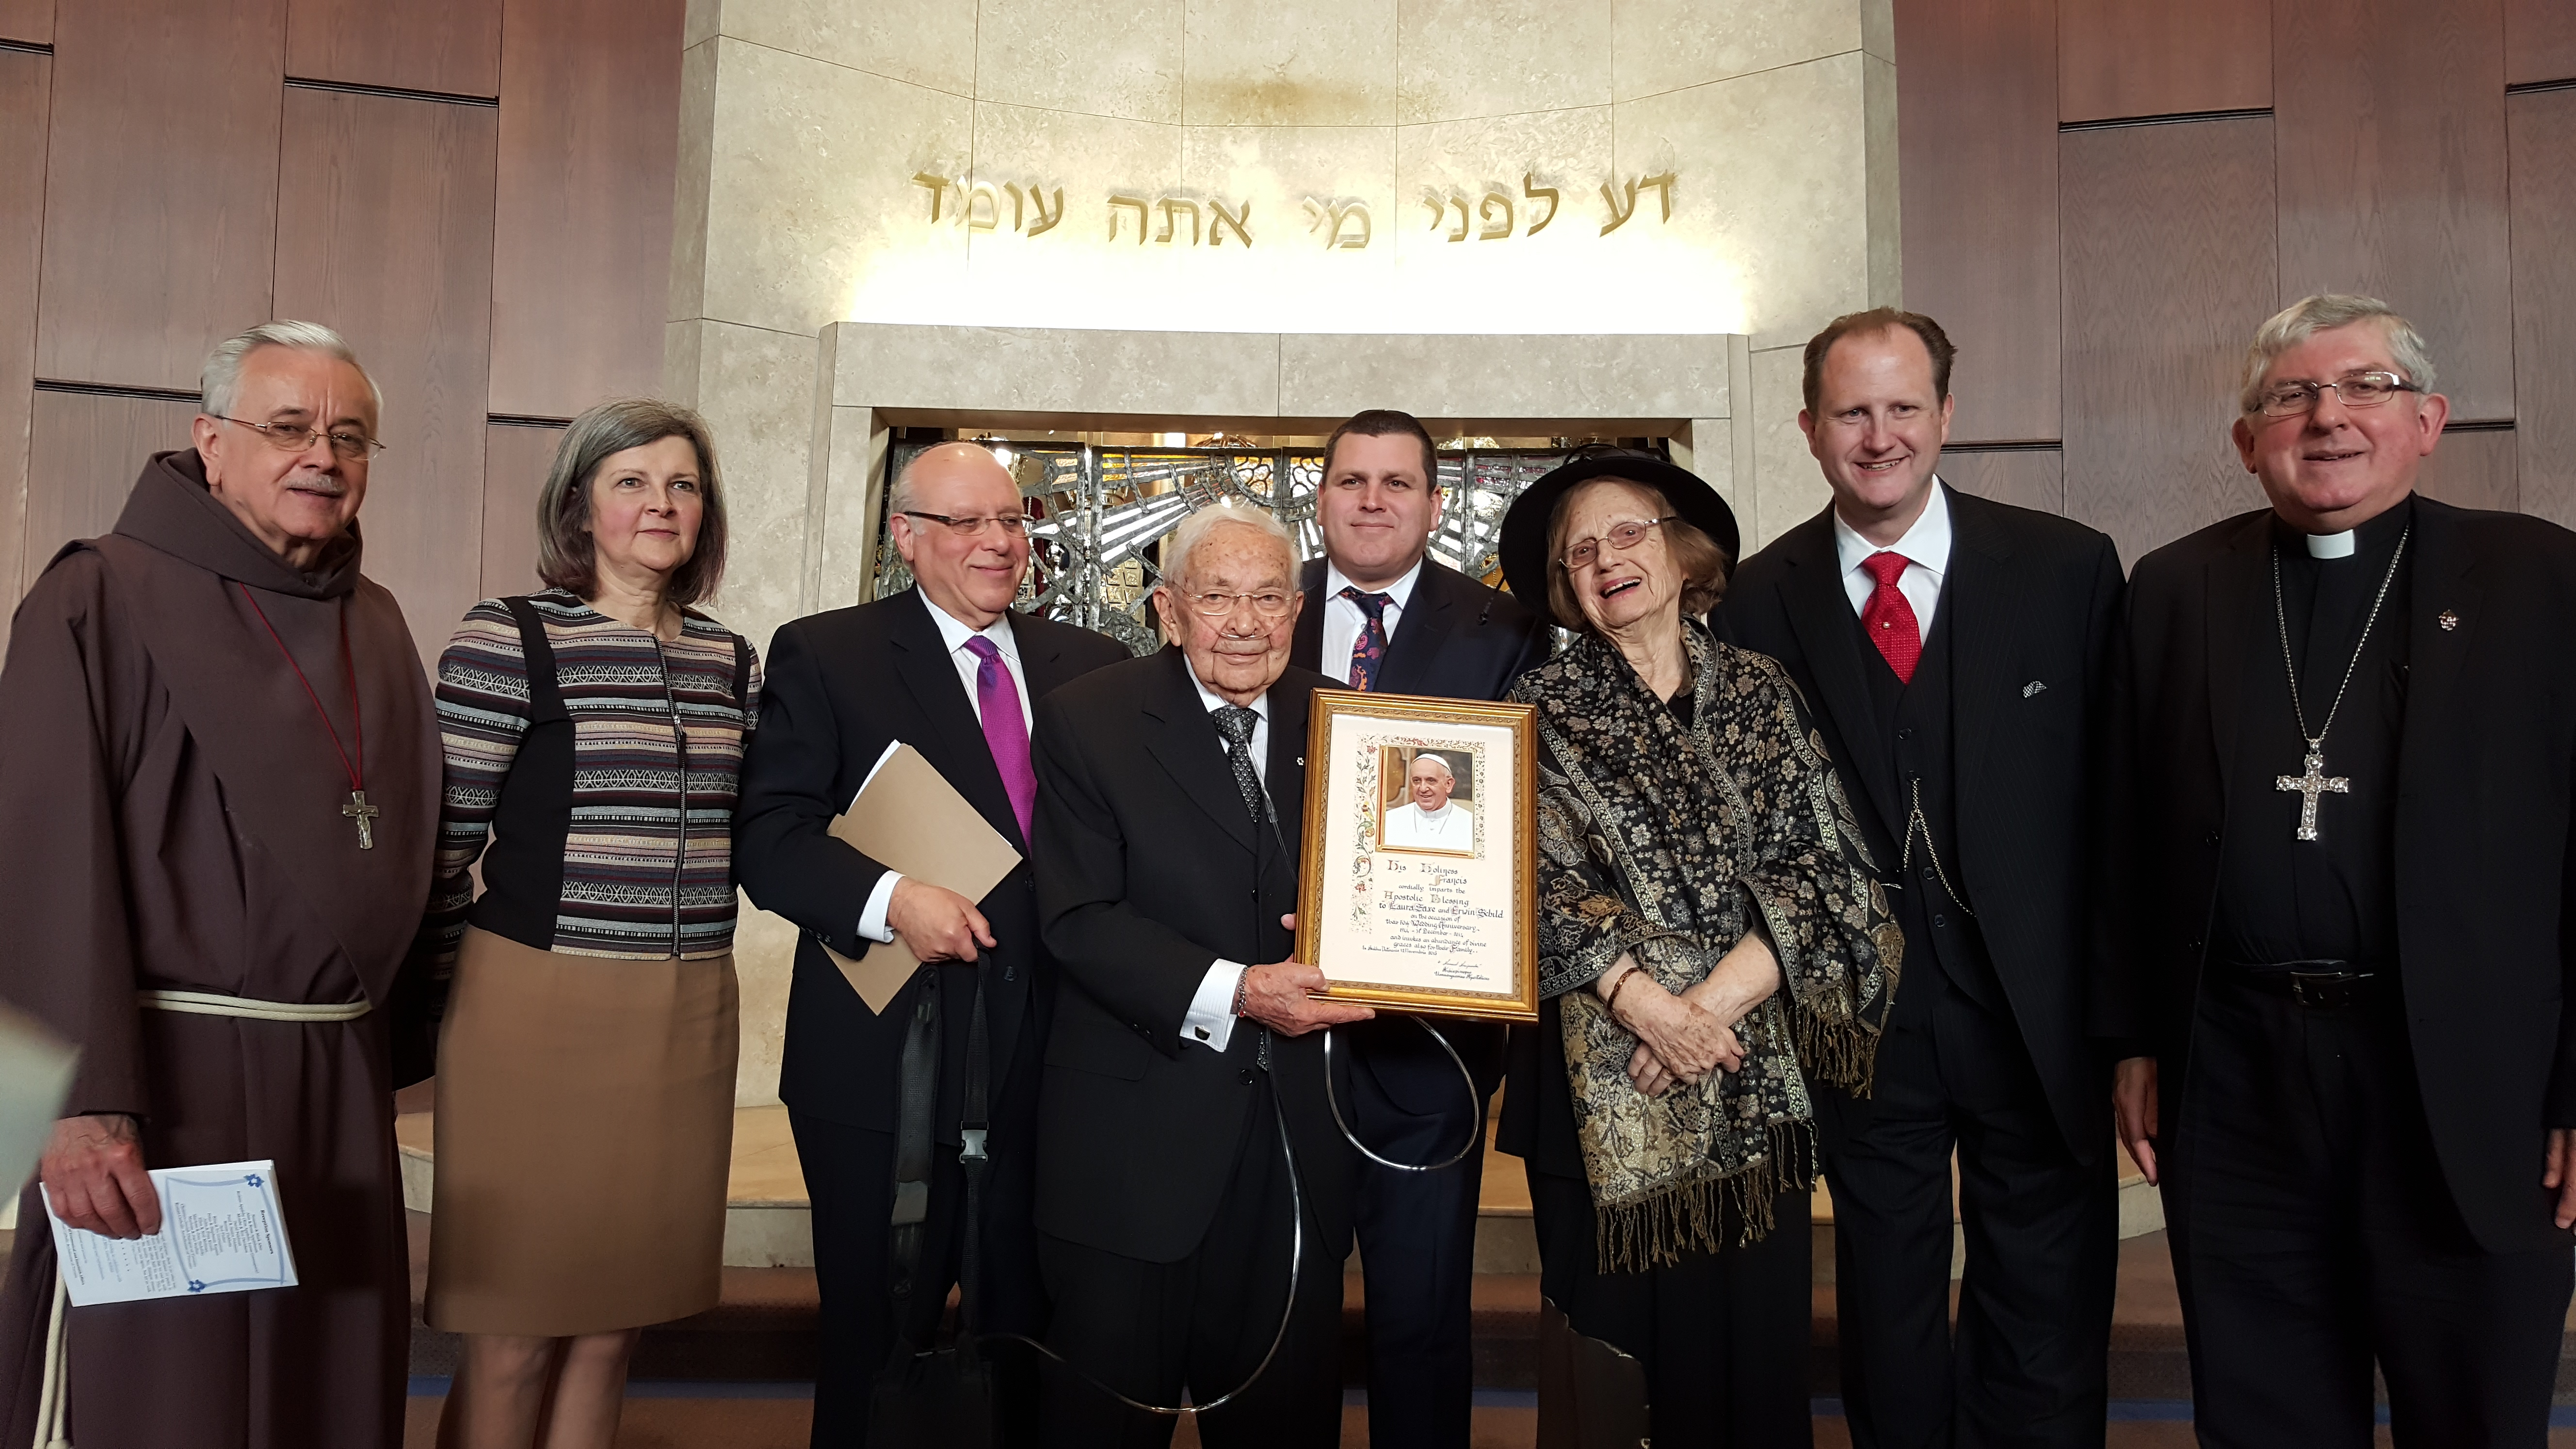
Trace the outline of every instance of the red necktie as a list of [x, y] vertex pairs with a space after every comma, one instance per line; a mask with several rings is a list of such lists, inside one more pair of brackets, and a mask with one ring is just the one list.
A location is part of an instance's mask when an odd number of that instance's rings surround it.
[[1909, 684], [1920, 656], [1922, 644], [1918, 619], [1897, 583], [1910, 562], [1898, 553], [1883, 551], [1866, 558], [1861, 565], [1878, 583], [1860, 616], [1865, 630], [1899, 680]]

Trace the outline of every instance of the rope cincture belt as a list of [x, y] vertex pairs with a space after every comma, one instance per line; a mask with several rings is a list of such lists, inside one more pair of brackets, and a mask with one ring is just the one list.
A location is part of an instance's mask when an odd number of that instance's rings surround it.
[[[216, 993], [170, 990], [143, 990], [135, 993], [139, 1007], [185, 1014], [218, 1016], [299, 1024], [347, 1022], [369, 1015], [373, 1004], [365, 999], [343, 1003], [297, 1003], [273, 1002]], [[68, 1354], [64, 1335], [67, 1294], [58, 1267], [46, 1341], [34, 1449], [71, 1449], [68, 1433]]]
[[368, 1000], [342, 1003], [291, 1003], [266, 1001], [223, 994], [172, 990], [146, 990], [135, 993], [140, 1007], [186, 1014], [209, 1015], [292, 1023], [320, 1023], [352, 1021], [366, 1016], [373, 1008]]

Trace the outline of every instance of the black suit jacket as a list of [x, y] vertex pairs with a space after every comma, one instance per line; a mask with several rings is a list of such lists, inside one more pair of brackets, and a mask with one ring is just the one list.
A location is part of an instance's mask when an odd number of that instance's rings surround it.
[[1320, 1032], [1291, 1040], [1239, 1020], [1224, 1053], [1181, 1041], [1182, 1022], [1210, 966], [1220, 958], [1249, 966], [1288, 959], [1293, 944], [1279, 917], [1296, 909], [1298, 825], [1302, 818], [1309, 695], [1328, 680], [1291, 666], [1270, 690], [1266, 783], [1279, 828], [1255, 827], [1181, 650], [1172, 649], [1098, 671], [1050, 696], [1039, 709], [1035, 743], [1040, 928], [1066, 982], [1048, 1043], [1040, 1106], [1037, 1224], [1046, 1233], [1135, 1259], [1172, 1263], [1196, 1249], [1252, 1132], [1272, 1151], [1272, 1113], [1252, 1111], [1264, 1048], [1289, 1120], [1305, 1191], [1326, 1231], [1324, 1263], [1337, 1263], [1347, 1247], [1351, 1154], [1332, 1125], [1324, 1096]]
[[[2097, 1162], [2110, 1139], [2102, 1048], [2087, 1030], [2092, 985], [2106, 967], [2108, 925], [2091, 867], [2102, 826], [2110, 677], [2123, 578], [2109, 537], [2064, 518], [1948, 491], [1954, 541], [1938, 607], [1950, 612], [1957, 862], [1946, 862], [1972, 910], [2053, 1114], [2078, 1161]], [[1734, 641], [1786, 664], [1812, 710], [1857, 810], [1875, 811], [1889, 841], [1901, 841], [1908, 812], [1887, 761], [1865, 671], [1865, 645], [1844, 587], [1829, 508], [1744, 562], [1732, 580], [1722, 610]], [[1908, 959], [1910, 972], [1939, 971], [1936, 963]], [[1882, 877], [1893, 878], [1897, 860], [1877, 861]], [[1927, 977], [1898, 988], [1926, 989]]]
[[[2565, 629], [2576, 613], [2576, 533], [2528, 516], [2458, 509], [2418, 496], [2414, 516], [2410, 660], [2394, 808], [2400, 982], [2422, 1099], [2444, 1178], [2472, 1233], [2495, 1253], [2564, 1245], [2540, 1182], [2545, 1129], [2576, 1123], [2576, 853], [2576, 693]], [[2225, 787], [2244, 703], [2245, 649], [2277, 649], [2268, 571], [2268, 511], [2230, 518], [2145, 556], [2134, 570], [2119, 707], [2126, 754], [2121, 873], [2132, 881], [2128, 969], [2107, 1004], [2115, 1030], [2154, 1037], [2164, 1065], [2162, 1125], [2171, 1134], [2188, 1080], [2189, 1030], [2214, 909], [2227, 822]]]
[[[1378, 670], [1376, 692], [1486, 701], [1500, 700], [1521, 673], [1548, 661], [1554, 642], [1549, 626], [1516, 599], [1427, 557]], [[1346, 687], [1348, 660], [1320, 660], [1324, 618], [1329, 599], [1323, 594], [1327, 561], [1314, 558], [1303, 566], [1300, 583], [1306, 599], [1294, 635], [1291, 663], [1323, 673], [1334, 687]]]
[[[869, 943], [856, 934], [861, 910], [885, 867], [827, 833], [888, 746], [898, 740], [912, 746], [1025, 857], [979, 904], [996, 938], [988, 997], [997, 1078], [1007, 1067], [1022, 1029], [1045, 1030], [1052, 1003], [1052, 971], [1041, 952], [1028, 850], [970, 701], [922, 595], [916, 588], [886, 599], [798, 619], [781, 627], [771, 642], [759, 724], [744, 764], [733, 845], [738, 880], [754, 902], [801, 927], [788, 1003], [780, 1095], [788, 1105], [813, 1116], [879, 1131], [894, 1131], [902, 1034], [921, 981], [908, 986], [883, 1016], [872, 1013], [821, 948], [857, 957]], [[1074, 677], [1130, 656], [1116, 641], [1074, 626], [1014, 613], [1012, 628], [1033, 703]]]

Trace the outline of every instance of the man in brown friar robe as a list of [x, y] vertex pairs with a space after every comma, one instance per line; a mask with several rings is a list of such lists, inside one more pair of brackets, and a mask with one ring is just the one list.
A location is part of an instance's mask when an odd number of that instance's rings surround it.
[[25, 1188], [0, 1313], [0, 1445], [65, 1437], [88, 1449], [358, 1449], [399, 1444], [407, 1367], [407, 1262], [392, 1124], [394, 985], [423, 913], [442, 770], [431, 698], [396, 600], [360, 574], [359, 512], [378, 418], [375, 389], [336, 334], [314, 324], [270, 323], [220, 345], [208, 361], [193, 448], [149, 459], [112, 534], [64, 547], [17, 609], [0, 690], [0, 991], [81, 1047], [80, 1068], [38, 1173], [66, 1224], [127, 1237], [162, 1226], [147, 1169], [273, 1158], [299, 1286], [65, 1309], [38, 1188]]

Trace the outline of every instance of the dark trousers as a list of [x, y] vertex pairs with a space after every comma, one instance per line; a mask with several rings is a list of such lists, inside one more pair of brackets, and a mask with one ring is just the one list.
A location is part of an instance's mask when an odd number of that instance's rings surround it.
[[[2401, 1004], [2393, 989], [2352, 1005], [2316, 1009], [2255, 991], [2213, 965], [2201, 991], [2178, 1115], [2168, 1113], [2163, 1198], [2191, 1360], [2199, 1441], [2216, 1449], [2369, 1445], [2373, 1438], [2374, 1360], [2387, 1383], [2393, 1442], [2400, 1446], [2544, 1446], [2572, 1274], [2568, 1247], [2498, 1254], [2479, 1249], [2451, 1201], [2422, 1110]], [[2540, 1177], [2543, 1144], [2533, 1142], [2532, 1179]]]
[[[790, 1108], [790, 1120], [810, 1197], [820, 1306], [812, 1436], [813, 1449], [861, 1449], [866, 1443], [871, 1392], [894, 1347], [890, 1246], [895, 1136], [813, 1117]], [[1006, 1150], [997, 1131], [984, 1200], [985, 1228], [979, 1271], [982, 1299], [976, 1330], [1038, 1333], [1046, 1318], [1030, 1221], [1034, 1157], [1024, 1149]], [[921, 1261], [910, 1307], [914, 1340], [938, 1323], [962, 1264], [965, 1181], [955, 1145], [936, 1147]], [[984, 1347], [998, 1379], [1004, 1444], [1035, 1444], [1037, 1395], [1033, 1349], [998, 1342]]]
[[1734, 1222], [1722, 1224], [1723, 1249], [1639, 1272], [1603, 1273], [1598, 1270], [1593, 1199], [1586, 1181], [1533, 1171], [1529, 1175], [1544, 1294], [1566, 1314], [1573, 1331], [1608, 1343], [1638, 1360], [1647, 1380], [1654, 1449], [1808, 1449], [1812, 1444], [1807, 1352], [1812, 1309], [1809, 1243], [1811, 1218], [1808, 1193], [1796, 1188], [1778, 1196], [1773, 1230], [1754, 1244], [1733, 1246]]
[[[1474, 1246], [1483, 1154], [1481, 1140], [1459, 1162], [1437, 1172], [1401, 1172], [1361, 1160], [1354, 1203], [1354, 1225], [1365, 1278], [1370, 1442], [1430, 1449], [1467, 1449], [1471, 1431], [1473, 1378], [1471, 1308]], [[1358, 1050], [1349, 1081], [1354, 1134], [1375, 1153], [1398, 1163], [1425, 1163], [1449, 1157], [1476, 1132], [1476, 1102], [1490, 1097], [1500, 1073], [1500, 1030], [1483, 1025], [1445, 1026], [1474, 1075], [1472, 1079], [1414, 1021], [1391, 1016], [1346, 1032]]]
[[[2117, 1182], [2111, 1161], [2076, 1162], [2012, 1020], [1981, 1008], [1928, 962], [1900, 988], [1926, 994], [1881, 1040], [1870, 1099], [1820, 1091], [1817, 1103], [1834, 1210], [1842, 1398], [1855, 1449], [1933, 1449], [1937, 1446], [2101, 1446], [2106, 1436], [2108, 1342], [2117, 1264]], [[1954, 1329], [1950, 1309], [1954, 1148], [1965, 1257]]]
[[[1331, 1449], [1340, 1442], [1339, 1348], [1345, 1242], [1329, 1242], [1322, 1223], [1343, 1213], [1320, 1213], [1308, 1182], [1303, 1246], [1297, 1261], [1296, 1299], [1282, 1338], [1294, 1233], [1289, 1175], [1271, 1102], [1271, 1079], [1265, 1074], [1256, 1090], [1230, 1182], [1197, 1249], [1174, 1263], [1151, 1263], [1040, 1233], [1039, 1260], [1055, 1310], [1046, 1340], [1073, 1368], [1144, 1404], [1210, 1403], [1250, 1383], [1239, 1395], [1197, 1417], [1199, 1441], [1211, 1449]], [[1051, 1363], [1043, 1370], [1044, 1443], [1069, 1449], [1158, 1449], [1170, 1442], [1177, 1420], [1124, 1407], [1091, 1384]]]

